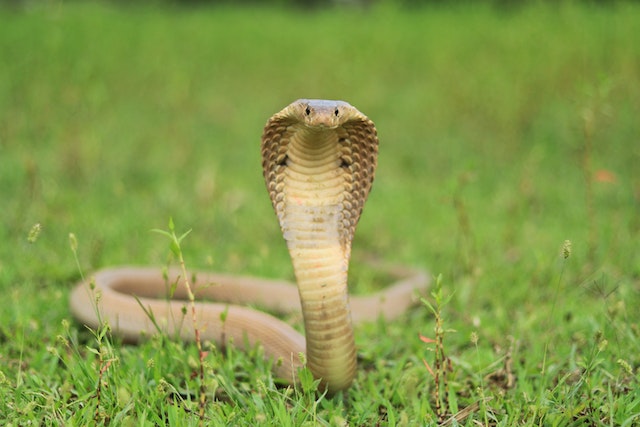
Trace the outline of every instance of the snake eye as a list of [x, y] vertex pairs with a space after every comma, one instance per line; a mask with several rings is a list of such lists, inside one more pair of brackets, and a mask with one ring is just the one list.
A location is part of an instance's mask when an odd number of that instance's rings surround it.
[[309, 107], [307, 106], [305, 110], [305, 113], [307, 116], [310, 115], [311, 111]]
[[337, 107], [334, 112], [335, 116], [337, 117], [339, 114], [339, 110]]

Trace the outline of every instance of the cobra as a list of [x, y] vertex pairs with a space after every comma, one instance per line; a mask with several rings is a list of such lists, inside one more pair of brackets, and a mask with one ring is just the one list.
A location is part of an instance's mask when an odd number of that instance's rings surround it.
[[[274, 374], [286, 382], [294, 383], [302, 363], [299, 354], [305, 352], [307, 367], [330, 394], [349, 388], [356, 374], [357, 359], [353, 324], [383, 316], [388, 320], [402, 314], [413, 302], [416, 291], [424, 290], [429, 283], [426, 272], [401, 268], [396, 282], [379, 292], [370, 295], [349, 297], [347, 285], [351, 246], [355, 230], [373, 182], [378, 156], [378, 138], [374, 123], [351, 104], [341, 101], [299, 99], [269, 118], [263, 131], [261, 147], [263, 172], [268, 192], [291, 257], [296, 283], [252, 277], [202, 272], [189, 273], [195, 278], [197, 320], [202, 338], [224, 347], [231, 339], [236, 347], [262, 345], [266, 357], [273, 360]], [[160, 268], [118, 267], [98, 271], [90, 281], [79, 283], [70, 296], [71, 311], [80, 321], [95, 329], [106, 321], [125, 341], [137, 341], [144, 336], [160, 332], [186, 340], [194, 340], [193, 324], [184, 320], [183, 309], [187, 295], [177, 270], [170, 270], [165, 278]], [[294, 312], [302, 308], [305, 336], [283, 321], [265, 312], [247, 307], [249, 303], [277, 312]], [[171, 298], [167, 298], [168, 283], [179, 284]], [[148, 314], [153, 313], [154, 323]]]

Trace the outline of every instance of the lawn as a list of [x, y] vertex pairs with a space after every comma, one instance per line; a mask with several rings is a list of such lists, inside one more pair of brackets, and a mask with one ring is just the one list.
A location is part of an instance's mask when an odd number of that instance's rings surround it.
[[[426, 298], [434, 310], [420, 303], [398, 321], [369, 323], [356, 330], [360, 369], [351, 390], [333, 397], [316, 394], [312, 383], [287, 390], [275, 381], [259, 347], [248, 353], [207, 346], [205, 422], [211, 425], [431, 425], [443, 420], [450, 425], [639, 425], [640, 416], [640, 5], [620, 2], [604, 7], [576, 1], [502, 9], [485, 6], [443, 6], [401, 10], [388, 6], [307, 11], [271, 8], [141, 7], [95, 3], [25, 3], [24, 8], [0, 8], [0, 257], [0, 421], [7, 425], [198, 425], [197, 347], [158, 336], [138, 346], [125, 345], [104, 330], [90, 331], [74, 321], [68, 308], [68, 293], [81, 276], [110, 265], [175, 265], [167, 240], [150, 229], [166, 229], [170, 217], [179, 231], [193, 230], [181, 244], [187, 267], [276, 278], [293, 278], [291, 264], [261, 176], [259, 139], [267, 118], [297, 98], [344, 99], [375, 121], [381, 141], [377, 177], [353, 242], [352, 291], [362, 293], [385, 284], [370, 269], [372, 259], [423, 267], [442, 280]], [[419, 337], [443, 338], [441, 352]], [[440, 366], [438, 385], [430, 371]]]

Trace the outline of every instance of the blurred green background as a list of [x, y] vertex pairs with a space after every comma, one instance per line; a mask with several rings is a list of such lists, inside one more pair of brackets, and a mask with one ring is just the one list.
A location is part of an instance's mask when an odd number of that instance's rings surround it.
[[[640, 125], [640, 5], [628, 2], [348, 2], [330, 7], [289, 7], [289, 3], [212, 6], [198, 2], [117, 3], [7, 2], [0, 9], [0, 255], [0, 291], [5, 292], [0, 329], [7, 342], [21, 332], [43, 337], [55, 335], [61, 318], [70, 318], [65, 302], [69, 288], [81, 276], [68, 243], [69, 232], [76, 235], [82, 272], [119, 264], [163, 265], [169, 257], [166, 242], [148, 230], [165, 227], [171, 216], [179, 229], [194, 229], [184, 245], [188, 266], [272, 277], [292, 277], [290, 263], [261, 177], [259, 139], [267, 118], [297, 98], [345, 99], [376, 122], [381, 146], [376, 180], [355, 238], [352, 269], [356, 291], [368, 290], [366, 260], [381, 259], [426, 267], [434, 274], [441, 273], [452, 298], [450, 314], [462, 342], [476, 329], [491, 342], [503, 342], [508, 334], [534, 346], [557, 342], [557, 363], [561, 362], [578, 334], [584, 338], [608, 328], [618, 347], [610, 362], [622, 357], [637, 367], [640, 278]], [[572, 242], [572, 256], [566, 261], [559, 254], [566, 238]], [[618, 326], [610, 316], [614, 307], [624, 313]], [[37, 223], [43, 228], [36, 239], [27, 237]], [[536, 352], [527, 366], [532, 369], [542, 358]]]
[[[171, 214], [203, 240], [195, 262], [201, 263], [202, 250], [211, 251], [215, 263], [225, 265], [235, 249], [247, 257], [279, 235], [260, 177], [258, 144], [263, 124], [270, 115], [299, 97], [341, 99], [351, 102], [377, 122], [381, 141], [380, 169], [359, 237], [395, 256], [422, 262], [442, 271], [438, 264], [452, 262], [458, 225], [453, 198], [463, 199], [478, 253], [490, 247], [526, 257], [552, 253], [565, 238], [573, 239], [576, 255], [583, 256], [589, 246], [585, 175], [604, 168], [616, 176], [615, 183], [592, 182], [593, 232], [598, 231], [597, 261], [615, 251], [614, 264], [631, 265], [632, 251], [620, 250], [627, 237], [637, 235], [638, 173], [637, 115], [639, 94], [636, 6], [624, 3], [611, 7], [542, 4], [512, 11], [481, 4], [404, 10], [393, 7], [324, 9], [311, 12], [264, 7], [218, 8], [115, 6], [98, 3], [68, 5], [52, 3], [17, 11], [3, 9], [1, 85], [2, 188], [5, 192], [3, 273], [18, 278], [8, 255], [24, 245], [24, 236], [35, 222], [45, 229], [38, 245], [28, 245], [28, 255], [38, 251], [43, 270], [76, 270], [64, 248], [68, 231], [78, 234], [88, 268], [119, 262], [154, 262], [139, 252], [150, 238], [147, 229], [163, 225]], [[587, 172], [584, 163], [587, 146], [590, 159]], [[254, 240], [256, 229], [267, 235]], [[214, 246], [230, 245], [218, 254]]]

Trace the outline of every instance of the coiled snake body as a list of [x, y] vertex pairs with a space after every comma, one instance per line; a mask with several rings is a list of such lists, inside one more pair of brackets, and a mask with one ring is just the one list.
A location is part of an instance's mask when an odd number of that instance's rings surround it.
[[[300, 362], [298, 354], [306, 349], [307, 367], [330, 393], [348, 388], [356, 373], [356, 357], [352, 321], [372, 320], [382, 315], [389, 319], [400, 314], [412, 303], [413, 292], [426, 287], [428, 280], [424, 272], [406, 270], [401, 273], [405, 277], [378, 294], [348, 298], [347, 277], [353, 235], [372, 183], [377, 162], [378, 138], [373, 122], [351, 105], [342, 101], [308, 100], [300, 99], [269, 118], [262, 136], [262, 165], [267, 188], [292, 260], [297, 286], [281, 281], [199, 272], [195, 274], [196, 299], [226, 302], [199, 302], [196, 307], [202, 337], [224, 346], [230, 338], [238, 346], [261, 344], [267, 357], [273, 358], [275, 375], [294, 383]], [[194, 337], [192, 324], [184, 320], [183, 308], [186, 291], [178, 279], [179, 272], [171, 270], [165, 279], [160, 269], [121, 267], [96, 272], [91, 286], [81, 282], [71, 294], [71, 310], [79, 320], [92, 327], [98, 327], [102, 321], [108, 320], [113, 330], [129, 341], [138, 340], [142, 334], [156, 334], [158, 324], [164, 332], [188, 340]], [[302, 306], [306, 339], [289, 325], [265, 313], [237, 304], [256, 304], [280, 312], [293, 311]], [[171, 300], [167, 298], [167, 283], [180, 283]], [[154, 313], [155, 326], [145, 311]]]

